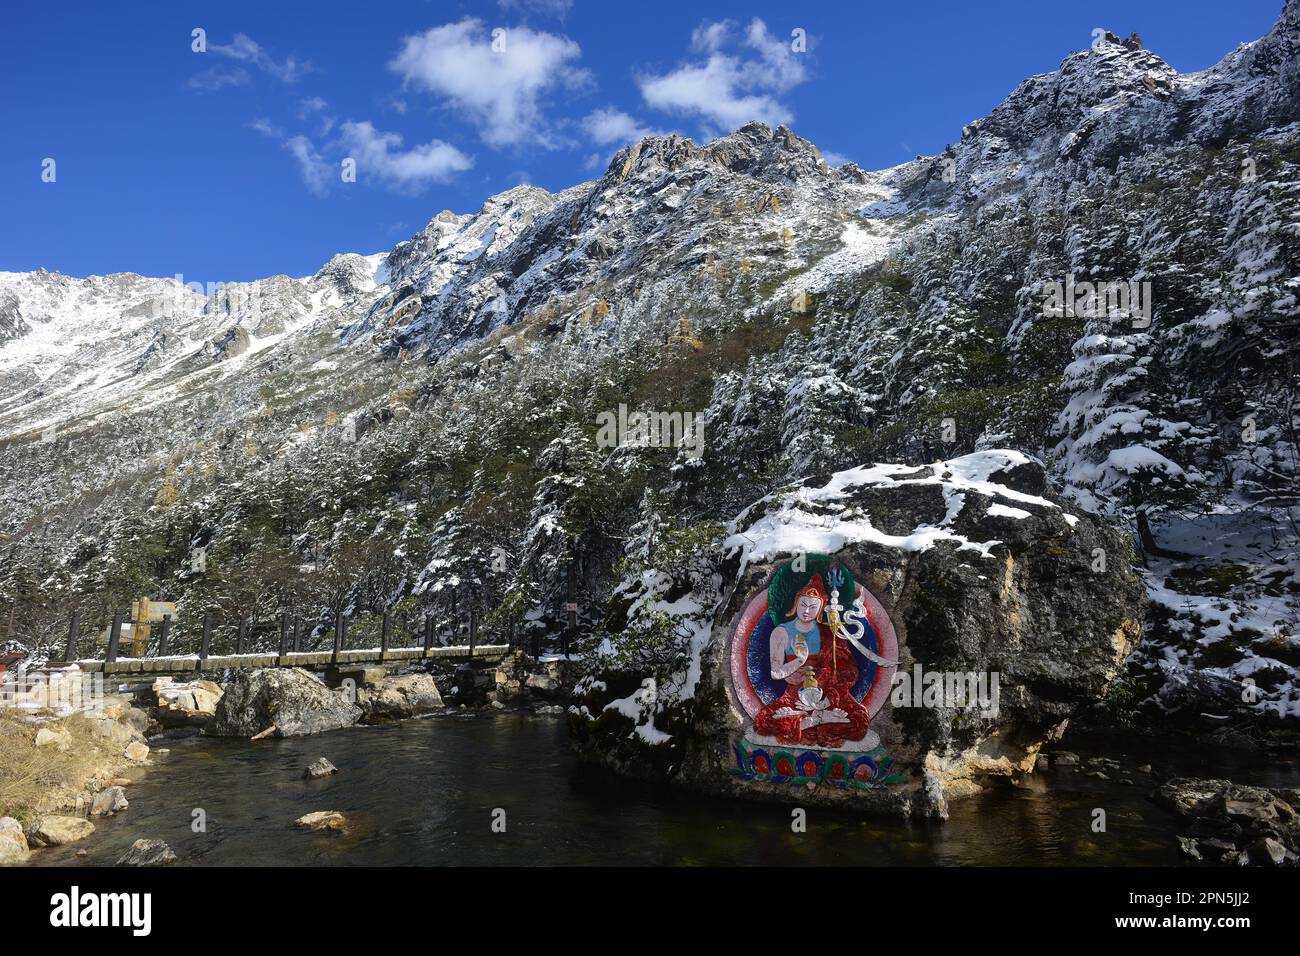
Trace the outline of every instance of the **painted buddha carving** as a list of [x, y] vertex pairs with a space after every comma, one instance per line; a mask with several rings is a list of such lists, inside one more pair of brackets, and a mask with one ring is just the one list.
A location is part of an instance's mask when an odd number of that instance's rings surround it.
[[834, 748], [846, 740], [860, 740], [868, 730], [869, 718], [864, 706], [850, 695], [859, 677], [851, 646], [846, 640], [834, 640], [824, 616], [829, 597], [819, 576], [811, 579], [796, 595], [793, 605], [784, 613], [785, 623], [773, 628], [769, 641], [769, 660], [772, 678], [786, 682], [787, 688], [783, 694], [764, 706], [754, 718], [755, 732], [784, 742], [814, 743]]
[[844, 564], [819, 554], [783, 564], [775, 571], [765, 591], [753, 596], [736, 628], [731, 647], [731, 673], [737, 701], [751, 719], [747, 739], [756, 744], [823, 747], [829, 749], [868, 750], [878, 745], [878, 736], [869, 730], [871, 717], [885, 701], [896, 663], [896, 646], [892, 626], [876, 598], [857, 582]]

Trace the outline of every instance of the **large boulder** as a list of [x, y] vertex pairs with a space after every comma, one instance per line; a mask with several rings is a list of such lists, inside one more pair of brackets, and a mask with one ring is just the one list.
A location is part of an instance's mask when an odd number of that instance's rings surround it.
[[80, 817], [57, 815], [43, 816], [35, 826], [31, 835], [33, 843], [42, 846], [58, 846], [80, 841], [95, 832], [95, 825], [88, 820]]
[[93, 728], [107, 745], [116, 749], [122, 749], [134, 742], [143, 742], [145, 738], [144, 734], [135, 724], [127, 719], [126, 714], [136, 714], [140, 711], [128, 710], [114, 716], [105, 715], [90, 719]]
[[214, 716], [223, 691], [220, 685], [204, 679], [180, 681], [164, 675], [155, 679], [151, 691], [154, 701], [155, 717], [162, 726], [169, 728], [183, 726], [203, 726]]
[[[842, 806], [894, 815], [947, 818], [949, 800], [975, 793], [988, 779], [1030, 773], [1043, 744], [1060, 737], [1072, 712], [1103, 697], [1138, 636], [1145, 597], [1126, 539], [1089, 516], [1073, 511], [1051, 490], [1041, 464], [1017, 452], [991, 450], [925, 466], [881, 465], [851, 469], [765, 498], [738, 517], [718, 559], [724, 586], [710, 594], [667, 595], [663, 608], [717, 608], [700, 626], [685, 672], [671, 679], [636, 673], [595, 672], [582, 681], [570, 726], [580, 754], [627, 773], [671, 778], [694, 789], [744, 798]], [[833, 602], [855, 644], [830, 630], [828, 604]], [[803, 621], [795, 611], [802, 604], [815, 616]]]
[[30, 855], [29, 844], [20, 822], [12, 817], [0, 817], [0, 866], [15, 865], [26, 863]]
[[355, 725], [363, 713], [349, 698], [346, 691], [333, 691], [312, 674], [300, 668], [239, 670], [224, 690], [213, 717], [204, 728], [206, 735], [252, 737], [265, 734], [282, 737], [312, 734]]
[[361, 686], [357, 692], [357, 701], [362, 710], [364, 723], [376, 723], [407, 718], [437, 711], [444, 707], [444, 703], [432, 676], [426, 673], [413, 673], [404, 675], [385, 677], [373, 686]]

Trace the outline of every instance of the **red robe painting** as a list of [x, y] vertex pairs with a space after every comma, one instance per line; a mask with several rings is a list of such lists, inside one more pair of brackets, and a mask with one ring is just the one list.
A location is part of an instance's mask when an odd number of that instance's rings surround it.
[[834, 639], [824, 615], [829, 599], [820, 576], [815, 574], [795, 596], [793, 605], [785, 611], [786, 622], [771, 629], [768, 660], [772, 679], [785, 682], [786, 691], [765, 705], [753, 716], [753, 731], [782, 743], [838, 747], [846, 741], [859, 741], [866, 735], [869, 724], [869, 712], [851, 693], [859, 678], [858, 667], [848, 641]]

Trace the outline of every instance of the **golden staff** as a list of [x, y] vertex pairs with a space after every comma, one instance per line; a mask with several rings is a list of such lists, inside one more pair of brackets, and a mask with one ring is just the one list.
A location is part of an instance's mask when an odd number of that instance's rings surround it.
[[828, 617], [832, 638], [832, 661], [833, 679], [837, 679], [837, 646], [838, 632], [841, 625], [840, 620], [840, 612], [842, 608], [838, 601], [838, 589], [832, 589], [830, 603], [828, 607]]

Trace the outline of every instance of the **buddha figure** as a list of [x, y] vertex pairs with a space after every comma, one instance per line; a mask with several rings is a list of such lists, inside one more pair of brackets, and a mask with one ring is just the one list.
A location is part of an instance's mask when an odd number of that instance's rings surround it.
[[792, 606], [785, 612], [786, 621], [772, 629], [769, 645], [769, 662], [772, 679], [786, 683], [785, 692], [763, 707], [753, 719], [754, 731], [784, 744], [804, 744], [835, 748], [847, 741], [859, 741], [867, 734], [869, 719], [866, 709], [849, 693], [858, 680], [858, 667], [848, 641], [836, 639], [823, 614], [829, 601], [821, 575], [814, 575], [796, 594]]

